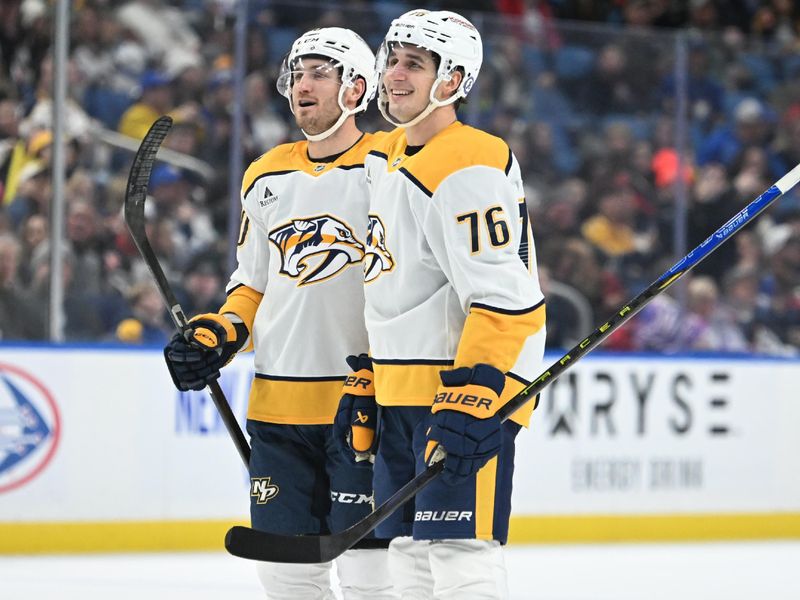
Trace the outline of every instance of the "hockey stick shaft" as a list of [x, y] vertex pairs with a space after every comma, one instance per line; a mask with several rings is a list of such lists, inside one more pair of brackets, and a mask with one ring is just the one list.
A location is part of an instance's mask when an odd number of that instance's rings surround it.
[[[510, 400], [497, 413], [505, 421], [517, 410], [557, 379], [583, 356], [603, 341], [655, 297], [666, 289], [744, 227], [778, 198], [796, 185], [800, 179], [800, 164], [788, 173], [667, 271], [642, 292], [626, 304], [611, 318], [574, 347]], [[225, 547], [231, 554], [245, 558], [265, 561], [295, 563], [318, 563], [333, 560], [363, 538], [398, 508], [410, 500], [441, 473], [444, 464], [442, 459], [428, 467], [362, 520], [342, 532], [319, 536], [286, 536], [235, 526], [226, 534]]]
[[[128, 180], [124, 202], [124, 213], [125, 221], [135, 244], [153, 277], [175, 325], [182, 332], [186, 331], [189, 323], [171, 288], [146, 235], [144, 208], [151, 173], [158, 149], [171, 128], [172, 118], [163, 115], [153, 124], [141, 143], [133, 162]], [[215, 406], [246, 467], [249, 467], [250, 447], [217, 380], [207, 384]]]
[[497, 412], [503, 422], [559, 377], [578, 360], [605, 340], [609, 335], [632, 317], [656, 296], [668, 288], [749, 223], [778, 198], [796, 185], [800, 179], [800, 165], [798, 165], [744, 208], [698, 246], [691, 251], [657, 279], [647, 288], [627, 303], [607, 321], [571, 349], [537, 378], [510, 400]]

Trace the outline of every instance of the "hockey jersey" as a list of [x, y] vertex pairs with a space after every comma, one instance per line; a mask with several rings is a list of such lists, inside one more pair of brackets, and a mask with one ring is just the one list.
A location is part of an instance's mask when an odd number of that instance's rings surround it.
[[349, 372], [345, 356], [369, 351], [363, 315], [364, 304], [362, 262], [364, 254], [364, 236], [368, 223], [368, 199], [363, 170], [365, 154], [377, 138], [367, 133], [353, 147], [329, 162], [316, 162], [308, 157], [306, 140], [276, 147], [252, 163], [245, 173], [242, 186], [243, 213], [237, 251], [238, 265], [227, 287], [229, 299], [245, 288], [264, 295], [255, 314], [251, 335], [255, 351], [255, 376], [250, 393], [248, 418], [266, 422], [296, 424], [331, 424], [341, 396], [342, 383]]
[[[541, 373], [544, 348], [545, 322], [544, 300], [538, 281], [534, 248], [518, 163], [507, 145], [498, 138], [455, 121], [420, 148], [408, 149], [404, 129], [396, 129], [377, 142], [364, 161], [371, 200], [364, 266], [366, 307], [365, 316], [374, 368], [377, 401], [383, 405], [430, 405], [440, 383], [440, 370], [486, 362], [508, 373], [501, 401], [505, 402]], [[511, 418], [526, 425], [533, 407], [530, 403]]]

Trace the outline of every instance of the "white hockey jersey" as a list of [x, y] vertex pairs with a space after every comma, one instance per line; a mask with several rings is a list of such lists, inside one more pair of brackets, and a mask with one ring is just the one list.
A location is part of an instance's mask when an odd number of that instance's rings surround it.
[[[422, 149], [408, 149], [404, 129], [396, 129], [377, 143], [364, 161], [371, 199], [365, 265], [366, 322], [375, 372], [376, 398], [383, 405], [430, 405], [440, 383], [440, 370], [486, 362], [508, 373], [501, 401], [505, 402], [542, 372], [545, 330], [544, 299], [538, 283], [535, 254], [518, 163], [507, 145], [501, 139], [457, 122], [435, 135]], [[533, 407], [531, 402], [512, 417], [526, 425]]]
[[349, 371], [345, 356], [369, 351], [363, 315], [364, 304], [362, 262], [364, 254], [364, 233], [367, 229], [368, 198], [363, 169], [364, 156], [376, 138], [366, 133], [358, 143], [331, 162], [316, 162], [308, 158], [306, 141], [278, 146], [252, 163], [245, 173], [242, 188], [243, 215], [237, 252], [238, 266], [227, 287], [229, 295], [242, 285], [264, 294], [255, 314], [251, 338], [255, 348], [255, 377], [250, 394], [248, 418], [272, 423], [323, 424], [332, 422], [341, 394], [342, 384]]

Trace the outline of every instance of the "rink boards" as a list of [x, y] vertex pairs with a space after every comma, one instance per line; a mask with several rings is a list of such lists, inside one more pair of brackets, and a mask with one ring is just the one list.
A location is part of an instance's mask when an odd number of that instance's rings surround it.
[[[518, 436], [511, 542], [695, 540], [800, 538], [800, 404], [796, 387], [800, 377], [800, 360], [774, 359], [596, 354], [585, 358], [543, 393], [530, 428]], [[1, 346], [0, 351], [0, 553], [219, 548], [229, 525], [247, 521], [249, 484], [246, 472], [206, 393], [179, 393], [173, 389], [159, 350], [87, 347]], [[243, 424], [253, 359], [245, 354], [226, 369], [220, 385]]]

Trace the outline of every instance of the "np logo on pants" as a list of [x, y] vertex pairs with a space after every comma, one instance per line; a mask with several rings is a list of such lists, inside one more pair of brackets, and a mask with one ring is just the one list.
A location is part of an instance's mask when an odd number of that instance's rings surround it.
[[257, 498], [257, 504], [264, 504], [278, 495], [279, 491], [279, 486], [270, 483], [270, 477], [264, 477], [262, 478], [251, 478], [251, 490], [250, 495]]

